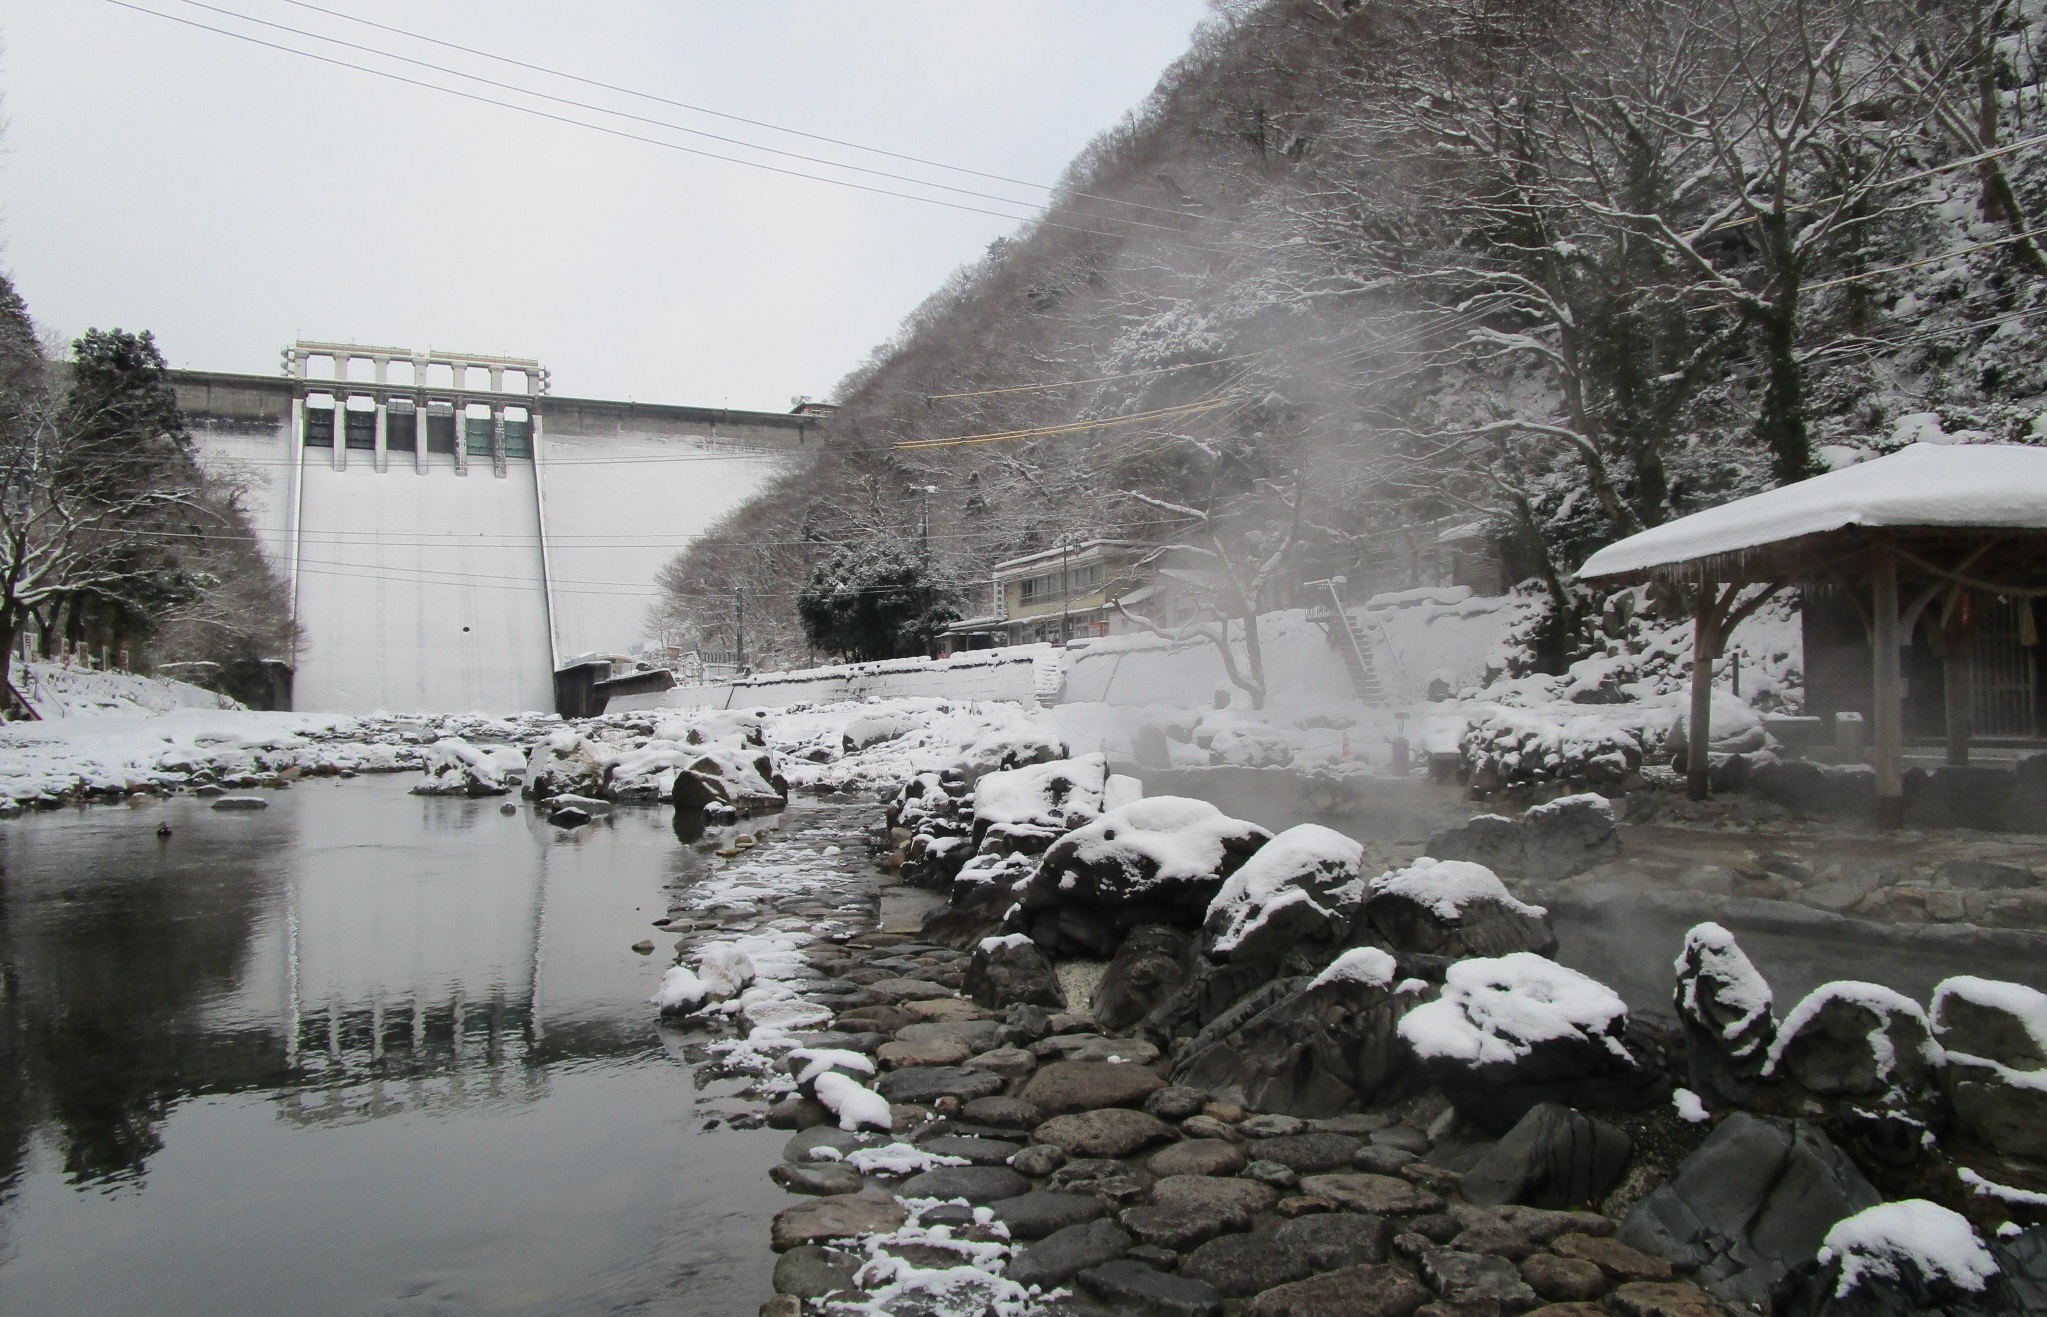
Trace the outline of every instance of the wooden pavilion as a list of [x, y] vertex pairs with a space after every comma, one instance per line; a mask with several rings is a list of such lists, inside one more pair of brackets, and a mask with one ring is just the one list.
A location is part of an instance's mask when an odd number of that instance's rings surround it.
[[1949, 762], [1966, 762], [1969, 739], [1969, 647], [1983, 603], [1996, 598], [2030, 600], [2047, 594], [2047, 446], [1914, 444], [1902, 451], [1684, 517], [1624, 539], [1593, 554], [1577, 573], [1582, 580], [1619, 584], [1653, 582], [1690, 589], [1695, 623], [1687, 763], [1688, 792], [1696, 799], [1707, 794], [1709, 736], [1695, 733], [1710, 724], [1713, 664], [1733, 627], [1781, 587], [1803, 584], [1836, 584], [1860, 614], [1872, 648], [1872, 752], [1880, 826], [1897, 826], [1904, 814], [1901, 650], [1920, 626], [1929, 628], [1945, 666], [1946, 727]]

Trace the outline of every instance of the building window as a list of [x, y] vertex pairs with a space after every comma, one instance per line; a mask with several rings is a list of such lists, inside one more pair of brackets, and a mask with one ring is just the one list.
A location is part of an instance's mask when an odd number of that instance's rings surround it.
[[1063, 575], [1057, 571], [1026, 578], [1021, 583], [1021, 603], [1028, 604], [1091, 593], [1100, 586], [1102, 576], [1100, 563], [1090, 563], [1068, 568]]
[[335, 439], [335, 420], [338, 413], [337, 408], [308, 405], [304, 410], [304, 442], [306, 446], [333, 447]]

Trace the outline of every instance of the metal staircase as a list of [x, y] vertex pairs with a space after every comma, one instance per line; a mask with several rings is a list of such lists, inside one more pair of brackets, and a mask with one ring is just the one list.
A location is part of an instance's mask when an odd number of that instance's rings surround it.
[[1338, 579], [1308, 583], [1327, 588], [1330, 601], [1330, 616], [1322, 621], [1332, 643], [1338, 650], [1349, 674], [1354, 691], [1361, 701], [1369, 705], [1384, 705], [1385, 695], [1374, 661], [1370, 643], [1357, 627], [1345, 609], [1338, 591]]

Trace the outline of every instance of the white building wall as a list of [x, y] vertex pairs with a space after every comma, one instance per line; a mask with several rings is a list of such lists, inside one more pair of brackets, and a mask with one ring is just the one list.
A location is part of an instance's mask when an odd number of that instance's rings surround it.
[[544, 435], [540, 464], [552, 580], [557, 653], [564, 662], [580, 654], [629, 652], [646, 633], [646, 619], [656, 600], [654, 577], [659, 568], [722, 517], [760, 490], [784, 465], [786, 453], [697, 436], [672, 437], [646, 434], [560, 435], [549, 429]]
[[333, 470], [330, 449], [306, 449], [301, 500], [296, 596], [302, 640], [294, 685], [294, 707], [314, 711], [479, 711], [496, 713], [553, 708], [552, 671], [533, 464], [514, 460], [503, 478], [493, 475], [489, 458], [472, 459], [468, 475], [457, 475], [450, 455], [433, 454], [424, 474], [396, 456], [384, 473], [375, 470], [366, 452], [351, 453], [347, 470]]

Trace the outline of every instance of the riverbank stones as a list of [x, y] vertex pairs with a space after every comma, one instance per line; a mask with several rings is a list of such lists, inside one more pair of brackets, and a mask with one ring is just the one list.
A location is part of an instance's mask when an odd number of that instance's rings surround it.
[[879, 1046], [874, 1054], [884, 1067], [892, 1070], [923, 1067], [952, 1067], [967, 1061], [974, 1053], [970, 1045], [958, 1038], [938, 1038], [910, 1041], [899, 1039]]
[[1178, 1274], [1210, 1284], [1225, 1297], [1248, 1297], [1279, 1285], [1305, 1278], [1313, 1269], [1303, 1251], [1273, 1237], [1233, 1233], [1197, 1246], [1180, 1264]]
[[919, 1141], [919, 1148], [935, 1156], [964, 1158], [971, 1166], [1006, 1165], [1024, 1146], [1016, 1143], [986, 1138], [955, 1135], [942, 1135]]
[[1364, 1213], [1340, 1212], [1302, 1216], [1282, 1223], [1271, 1237], [1302, 1254], [1313, 1271], [1320, 1272], [1386, 1261], [1391, 1232], [1389, 1224], [1381, 1217]]
[[893, 1232], [908, 1218], [906, 1209], [892, 1198], [860, 1194], [817, 1198], [782, 1210], [775, 1215], [771, 1227], [771, 1248], [781, 1254], [802, 1245]]
[[1010, 1167], [998, 1165], [972, 1165], [961, 1167], [939, 1167], [913, 1176], [904, 1182], [899, 1192], [905, 1198], [964, 1199], [971, 1204], [984, 1204], [1021, 1195], [1029, 1191], [1029, 1182]]
[[1301, 1186], [1303, 1193], [1328, 1198], [1347, 1210], [1383, 1214], [1406, 1215], [1441, 1211], [1444, 1202], [1436, 1195], [1420, 1189], [1403, 1179], [1366, 1173], [1334, 1173], [1304, 1177]]
[[1079, 1272], [1078, 1281], [1088, 1291], [1109, 1302], [1135, 1305], [1142, 1311], [1165, 1317], [1221, 1317], [1223, 1309], [1222, 1298], [1212, 1287], [1202, 1282], [1162, 1272], [1138, 1262], [1122, 1259]]
[[1018, 1098], [995, 1096], [975, 1099], [963, 1104], [961, 1118], [972, 1123], [1001, 1129], [1028, 1130], [1043, 1122], [1045, 1114], [1033, 1104]]
[[817, 1196], [826, 1196], [856, 1193], [863, 1187], [863, 1180], [858, 1171], [843, 1162], [782, 1162], [770, 1168], [770, 1179], [789, 1192]]
[[1108, 1211], [1101, 1200], [1093, 1195], [1042, 1191], [1032, 1191], [988, 1204], [996, 1218], [1006, 1226], [1014, 1239], [1043, 1239], [1060, 1230], [1101, 1218]]
[[777, 1259], [771, 1283], [777, 1293], [807, 1300], [818, 1299], [835, 1292], [854, 1288], [856, 1274], [863, 1260], [859, 1255], [814, 1244], [804, 1244], [788, 1250]]
[[1082, 1270], [1098, 1266], [1122, 1257], [1134, 1243], [1132, 1237], [1114, 1222], [1098, 1219], [1056, 1230], [1022, 1251], [1007, 1266], [1003, 1274], [1018, 1284], [1049, 1289], [1067, 1282]]
[[952, 1097], [964, 1102], [999, 1094], [1006, 1083], [1001, 1076], [952, 1066], [915, 1066], [890, 1071], [875, 1084], [875, 1090], [892, 1103], [913, 1104], [929, 1104], [943, 1097]]
[[1170, 1176], [1187, 1174], [1205, 1176], [1230, 1176], [1242, 1171], [1248, 1162], [1244, 1151], [1231, 1142], [1212, 1139], [1189, 1139], [1156, 1153], [1147, 1161], [1147, 1168], [1156, 1176]]
[[1356, 1317], [1359, 1313], [1378, 1317], [1399, 1317], [1413, 1313], [1432, 1297], [1412, 1274], [1393, 1264], [1369, 1264], [1351, 1267], [1269, 1289], [1253, 1298], [1244, 1310], [1244, 1317]]
[[1065, 1165], [1068, 1159], [1064, 1150], [1049, 1144], [1035, 1143], [1026, 1146], [1012, 1158], [1010, 1164], [1020, 1173], [1033, 1178], [1040, 1179], [1053, 1175]]
[[889, 1140], [870, 1132], [856, 1132], [843, 1130], [835, 1125], [822, 1124], [803, 1129], [785, 1144], [782, 1155], [785, 1162], [798, 1163], [813, 1160], [811, 1149], [824, 1147], [842, 1155], [855, 1150], [880, 1146]]
[[1362, 1140], [1348, 1135], [1324, 1132], [1308, 1132], [1299, 1134], [1258, 1140], [1251, 1145], [1250, 1154], [1256, 1159], [1277, 1162], [1301, 1174], [1325, 1173], [1350, 1168], [1359, 1149], [1365, 1145]]
[[1165, 1087], [1165, 1081], [1152, 1071], [1140, 1065], [1101, 1061], [1056, 1061], [1041, 1068], [1026, 1084], [1022, 1096], [1052, 1116], [1107, 1108], [1140, 1106], [1149, 1095]]
[[1118, 1158], [1128, 1156], [1146, 1147], [1173, 1138], [1172, 1130], [1157, 1118], [1142, 1112], [1123, 1108], [1109, 1108], [1053, 1117], [1032, 1131], [1035, 1142], [1059, 1147], [1070, 1156], [1078, 1158]]

